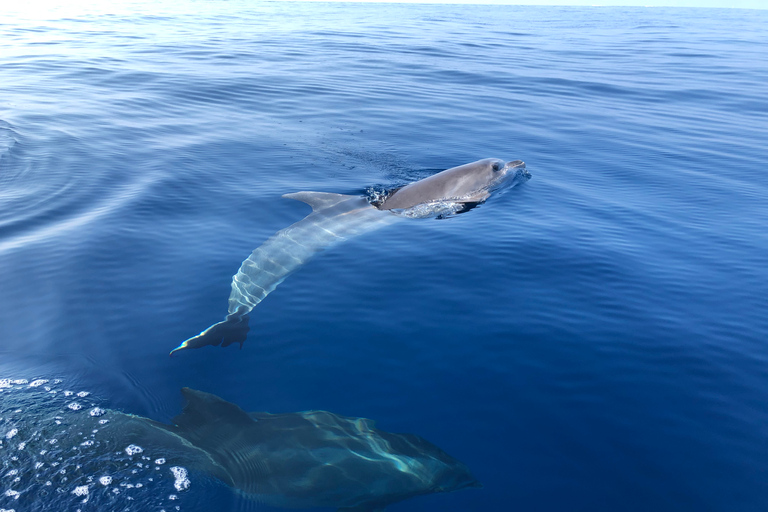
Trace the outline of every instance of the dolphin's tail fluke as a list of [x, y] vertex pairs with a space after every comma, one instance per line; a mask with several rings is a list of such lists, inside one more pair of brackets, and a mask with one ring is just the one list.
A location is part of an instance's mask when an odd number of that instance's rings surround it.
[[202, 332], [198, 335], [186, 340], [170, 352], [171, 357], [176, 352], [181, 350], [198, 348], [209, 345], [226, 347], [234, 343], [239, 343], [241, 348], [244, 341], [246, 340], [249, 329], [248, 323], [249, 317], [247, 314], [230, 314], [224, 321], [214, 324]]

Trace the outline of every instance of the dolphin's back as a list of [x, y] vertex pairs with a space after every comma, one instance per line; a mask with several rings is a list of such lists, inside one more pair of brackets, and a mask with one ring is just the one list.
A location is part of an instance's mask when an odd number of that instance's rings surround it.
[[338, 507], [361, 511], [382, 510], [386, 505], [417, 495], [478, 485], [466, 466], [424, 439], [412, 434], [396, 434], [378, 430], [372, 420], [345, 416], [318, 410], [294, 413], [271, 414], [262, 412], [246, 413], [236, 405], [210, 394], [186, 388], [182, 390], [187, 402], [184, 411], [174, 419], [176, 433], [196, 448], [206, 452], [218, 467], [224, 468], [228, 484], [247, 496], [274, 506], [295, 507]]
[[283, 196], [305, 202], [313, 206], [313, 212], [302, 220], [276, 233], [255, 250], [242, 264], [231, 284], [232, 288], [229, 300], [229, 314], [247, 314], [292, 273], [303, 265], [317, 253], [347, 239], [382, 226], [396, 219], [394, 215], [374, 209], [364, 197], [338, 194], [311, 192], [300, 192]]
[[249, 330], [248, 323], [250, 312], [287, 277], [302, 266], [317, 253], [347, 239], [396, 221], [399, 217], [391, 213], [374, 208], [364, 197], [320, 192], [297, 192], [283, 196], [305, 202], [313, 207], [313, 212], [300, 221], [277, 232], [251, 253], [233, 277], [228, 305], [228, 314], [225, 320], [214, 324], [198, 335], [186, 340], [171, 352], [210, 345], [227, 346], [234, 343], [243, 343]]

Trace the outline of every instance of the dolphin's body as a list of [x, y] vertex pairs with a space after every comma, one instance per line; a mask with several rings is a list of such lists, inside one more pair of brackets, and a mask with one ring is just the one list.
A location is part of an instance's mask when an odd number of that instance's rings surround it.
[[[185, 408], [169, 425], [146, 418], [108, 409], [72, 407], [85, 401], [75, 396], [68, 405], [52, 408], [52, 394], [28, 388], [14, 391], [19, 400], [0, 392], [0, 453], [5, 461], [4, 482], [13, 491], [0, 496], [0, 511], [7, 501], [26, 510], [42, 509], [50, 494], [65, 500], [74, 494], [89, 496], [97, 509], [116, 510], [113, 488], [127, 490], [139, 482], [151, 486], [162, 485], [173, 471], [177, 492], [190, 487], [189, 471], [217, 478], [248, 499], [274, 506], [295, 508], [334, 507], [346, 512], [372, 512], [413, 496], [480, 486], [467, 467], [429, 442], [412, 434], [395, 434], [376, 429], [372, 420], [342, 416], [324, 411], [276, 414], [248, 412], [211, 394], [184, 388]], [[71, 508], [60, 502], [58, 509]], [[157, 488], [151, 494], [162, 494]]]
[[242, 343], [247, 339], [249, 313], [289, 275], [303, 265], [315, 254], [339, 242], [393, 223], [402, 218], [436, 217], [457, 212], [486, 200], [493, 191], [503, 186], [513, 186], [530, 178], [523, 162], [519, 160], [506, 163], [498, 159], [485, 159], [446, 170], [396, 190], [379, 203], [371, 204], [365, 197], [321, 192], [297, 192], [282, 196], [302, 201], [312, 206], [313, 212], [302, 220], [276, 233], [250, 255], [233, 278], [227, 318], [184, 342], [171, 352], [210, 345], [228, 346], [233, 343]]

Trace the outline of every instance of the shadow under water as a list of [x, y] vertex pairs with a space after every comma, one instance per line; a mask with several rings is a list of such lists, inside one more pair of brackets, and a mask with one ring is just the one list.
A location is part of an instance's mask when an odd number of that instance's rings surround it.
[[141, 492], [143, 505], [170, 506], [190, 485], [190, 471], [214, 477], [248, 498], [279, 507], [334, 507], [351, 512], [375, 511], [413, 496], [481, 486], [465, 465], [417, 435], [389, 433], [376, 428], [370, 419], [347, 417], [324, 411], [277, 414], [247, 412], [211, 394], [186, 388], [181, 389], [187, 404], [171, 425], [100, 407], [89, 398], [89, 393], [63, 390], [60, 381], [1, 379], [0, 384], [0, 449], [4, 489], [0, 495], [0, 506], [31, 510], [59, 509], [68, 503], [79, 508], [88, 503], [92, 509], [114, 509]]

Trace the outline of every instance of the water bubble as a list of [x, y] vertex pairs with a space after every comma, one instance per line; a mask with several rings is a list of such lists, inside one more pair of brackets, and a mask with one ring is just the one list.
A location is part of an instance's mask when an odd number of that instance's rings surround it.
[[170, 468], [171, 471], [174, 476], [175, 480], [174, 485], [177, 491], [183, 491], [189, 488], [191, 483], [187, 476], [188, 474], [186, 468], [175, 466]]
[[125, 448], [125, 452], [130, 456], [143, 452], [143, 448], [137, 445], [132, 444]]
[[87, 496], [89, 492], [88, 486], [87, 485], [83, 485], [81, 486], [77, 486], [71, 493], [77, 496]]

